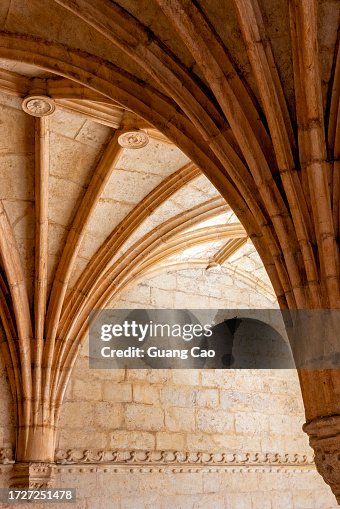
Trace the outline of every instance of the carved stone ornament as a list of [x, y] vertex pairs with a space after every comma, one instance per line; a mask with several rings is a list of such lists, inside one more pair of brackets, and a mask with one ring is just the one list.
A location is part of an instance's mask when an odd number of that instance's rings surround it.
[[0, 464], [9, 464], [14, 463], [13, 454], [13, 453], [12, 449], [8, 448], [1, 448], [0, 451]]
[[141, 131], [130, 131], [126, 132], [119, 136], [118, 141], [121, 147], [131, 149], [139, 149], [145, 147], [149, 142], [149, 136], [145, 132]]
[[218, 452], [214, 453], [204, 452], [192, 452], [168, 450], [166, 451], [128, 450], [130, 451], [75, 449], [60, 449], [56, 451], [55, 460], [57, 464], [65, 465], [80, 464], [97, 464], [99, 463], [121, 465], [131, 465], [131, 464], [160, 466], [171, 465], [178, 465], [199, 466], [210, 465], [215, 467], [220, 466], [248, 466], [256, 467], [260, 466], [293, 467], [307, 467], [314, 466], [313, 457], [301, 454], [257, 453], [250, 453]]
[[334, 416], [316, 419], [308, 423], [303, 426], [304, 431], [309, 435], [309, 442], [315, 453], [315, 462], [317, 470], [324, 480], [331, 488], [337, 500], [340, 505], [340, 416]]
[[50, 97], [46, 96], [40, 96], [29, 96], [25, 98], [22, 103], [22, 109], [30, 115], [37, 117], [41, 117], [45, 116], [50, 115], [55, 111], [55, 103]]
[[36, 489], [43, 488], [51, 488], [54, 484], [56, 473], [65, 472], [73, 473], [106, 472], [118, 473], [122, 472], [137, 473], [162, 473], [166, 472], [175, 473], [199, 472], [212, 473], [221, 472], [238, 473], [261, 472], [279, 472], [283, 473], [313, 471], [315, 467], [312, 455], [290, 453], [282, 454], [278, 453], [206, 452], [192, 452], [169, 450], [114, 450], [80, 449], [58, 449], [55, 454], [55, 463], [39, 462], [14, 463], [9, 487]]
[[50, 463], [29, 462], [25, 463], [14, 463], [12, 474], [10, 481], [10, 487], [15, 488], [37, 489], [52, 488], [54, 481], [54, 464]]

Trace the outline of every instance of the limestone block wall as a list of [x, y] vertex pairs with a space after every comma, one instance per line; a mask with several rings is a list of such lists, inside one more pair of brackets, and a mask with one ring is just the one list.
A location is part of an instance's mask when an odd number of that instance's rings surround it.
[[117, 305], [122, 308], [171, 308], [180, 309], [197, 308], [224, 309], [233, 308], [237, 309], [244, 308], [272, 309], [278, 307], [275, 295], [262, 289], [263, 283], [267, 284], [265, 289], [272, 289], [267, 275], [257, 274], [256, 269], [263, 266], [257, 254], [252, 246], [252, 254], [257, 260], [257, 266], [252, 267], [252, 271], [246, 270], [248, 260], [245, 256], [239, 264], [240, 268], [244, 268], [244, 273], [253, 276], [252, 280], [242, 279], [232, 270], [236, 267], [223, 267], [207, 271], [203, 269], [187, 269], [162, 273], [154, 276], [126, 289], [120, 296], [118, 304], [112, 301], [112, 305]]
[[63, 449], [72, 448], [85, 448], [168, 450], [218, 452], [216, 451], [271, 452], [310, 454], [307, 438], [301, 429], [304, 420], [302, 403], [296, 373], [291, 370], [234, 370], [230, 371], [216, 370], [88, 370], [86, 357], [82, 356], [79, 360], [74, 378], [70, 384], [60, 423], [61, 428], [58, 447]]
[[[184, 473], [162, 472], [141, 473], [129, 468], [124, 471], [114, 472], [113, 468], [83, 466], [79, 467], [58, 467], [56, 475], [56, 486], [76, 488], [78, 500], [73, 504], [20, 504], [20, 509], [88, 509], [338, 509], [333, 496], [324, 484], [322, 479], [314, 470], [282, 472], [278, 471], [224, 472], [209, 473], [191, 472]], [[0, 482], [4, 487], [8, 483], [10, 469], [3, 466]], [[1, 509], [12, 509], [17, 506], [3, 504]]]
[[[69, 447], [82, 447], [132, 449], [172, 449], [198, 451], [240, 450], [246, 452], [310, 452], [306, 436], [300, 429], [304, 421], [302, 404], [296, 372], [291, 370], [120, 370], [94, 370], [88, 368], [88, 345], [84, 345], [69, 387], [61, 417], [61, 428], [58, 446], [62, 449]], [[226, 271], [207, 272], [200, 269], [187, 269], [158, 275], [126, 290], [115, 305], [122, 308], [186, 308], [237, 308], [244, 307], [273, 308], [276, 302], [261, 294]]]
[[[61, 416], [57, 448], [56, 486], [76, 488], [78, 500], [74, 505], [52, 504], [43, 506], [58, 509], [69, 507], [76, 509], [264, 509], [336, 509], [335, 499], [311, 463], [311, 451], [301, 426], [304, 421], [303, 408], [296, 372], [292, 370], [97, 370], [88, 368], [88, 345], [84, 344], [69, 386]], [[152, 307], [251, 307], [251, 300], [242, 300], [245, 295], [256, 295], [252, 288], [236, 281], [230, 273], [187, 270], [154, 277], [126, 290], [114, 305], [133, 308]], [[112, 460], [112, 451], [118, 451], [118, 462], [88, 464], [88, 457], [100, 458], [100, 450]], [[277, 303], [259, 294], [252, 307], [274, 308]], [[4, 424], [9, 443], [13, 443], [13, 430], [8, 411]], [[5, 487], [10, 475], [10, 466], [2, 465], [0, 481]], [[167, 461], [171, 450], [180, 453], [175, 461]], [[225, 464], [218, 465], [223, 452], [227, 454]], [[202, 464], [196, 458], [210, 459], [211, 463]], [[10, 396], [7, 389], [5, 399], [9, 408]], [[29, 509], [37, 509], [41, 506], [29, 504]], [[231, 463], [234, 456], [237, 464]]]
[[[96, 466], [94, 473], [89, 473], [85, 462], [80, 466], [60, 465], [60, 478], [77, 485], [83, 498], [78, 507], [139, 508], [167, 508], [294, 509], [331, 509], [337, 507], [334, 498], [311, 464], [301, 466], [302, 457], [312, 458], [307, 438], [301, 428], [304, 421], [303, 406], [296, 372], [291, 370], [93, 370], [88, 368], [87, 345], [85, 343], [78, 361], [67, 394], [61, 417], [58, 445], [59, 457], [65, 459], [69, 453], [81, 458], [86, 450], [94, 454], [99, 450], [120, 452], [122, 458], [129, 458], [135, 451], [174, 451], [196, 453], [218, 454], [224, 451], [234, 453], [239, 457], [272, 457], [266, 467], [262, 463], [234, 469], [230, 464], [224, 469], [218, 467], [205, 471], [184, 468], [178, 461], [173, 469], [158, 461], [149, 468], [147, 461], [140, 468], [130, 464], [122, 468]], [[228, 307], [275, 307], [276, 303], [235, 278], [227, 272], [208, 272], [190, 269], [156, 276], [126, 290], [114, 304], [120, 308], [175, 307], [209, 308]], [[272, 464], [276, 453], [280, 455], [276, 466]], [[284, 462], [294, 462], [294, 457], [299, 464], [286, 466]], [[100, 500], [95, 500], [94, 493], [100, 493]]]

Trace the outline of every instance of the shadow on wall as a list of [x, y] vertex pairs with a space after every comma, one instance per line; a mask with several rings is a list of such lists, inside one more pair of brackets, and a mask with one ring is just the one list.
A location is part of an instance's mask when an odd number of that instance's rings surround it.
[[215, 319], [218, 323], [212, 328], [213, 334], [209, 342], [209, 348], [214, 348], [216, 352], [216, 358], [207, 360], [204, 368], [233, 369], [294, 369], [295, 365], [290, 347], [288, 343], [278, 331], [270, 325], [258, 319], [243, 317], [236, 317], [220, 321], [218, 314]]
[[135, 310], [107, 309], [93, 315], [90, 328], [90, 367], [97, 368], [168, 369], [166, 368], [198, 369], [293, 369], [295, 365], [282, 320], [282, 316], [280, 310], [199, 310], [171, 309], [151, 310], [141, 309]]

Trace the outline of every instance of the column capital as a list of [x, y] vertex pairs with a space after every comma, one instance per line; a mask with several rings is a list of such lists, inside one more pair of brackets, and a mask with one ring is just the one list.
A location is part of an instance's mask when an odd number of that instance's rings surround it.
[[331, 488], [339, 504], [340, 504], [340, 415], [317, 418], [307, 423], [303, 426], [303, 430], [309, 435], [309, 442], [315, 453], [315, 463], [318, 471], [325, 481]]
[[54, 463], [38, 462], [20, 462], [13, 465], [12, 475], [10, 481], [10, 487], [14, 488], [39, 489], [52, 487], [54, 483]]

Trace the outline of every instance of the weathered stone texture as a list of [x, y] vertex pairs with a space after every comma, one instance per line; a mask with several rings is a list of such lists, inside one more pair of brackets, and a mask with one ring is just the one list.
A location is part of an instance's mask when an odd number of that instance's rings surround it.
[[[339, 307], [338, 220], [338, 179], [326, 179], [336, 169], [339, 153], [336, 119], [339, 89], [335, 71], [339, 10], [336, 0], [315, 1], [315, 10], [306, 2], [231, 2], [223, 10], [218, 0], [189, 2], [190, 12], [180, 8], [182, 2], [146, 1], [89, 2], [4, 0], [0, 8], [1, 41], [0, 84], [0, 198], [4, 208], [1, 230], [14, 235], [1, 245], [2, 309], [13, 318], [14, 340], [19, 342], [21, 355], [11, 350], [8, 364], [32, 378], [27, 397], [22, 392], [22, 379], [10, 373], [15, 404], [13, 409], [7, 377], [0, 366], [0, 447], [15, 446], [14, 415], [21, 417], [19, 429], [33, 430], [37, 413], [34, 404], [46, 378], [57, 382], [58, 393], [67, 387], [59, 368], [67, 370], [76, 356], [50, 359], [48, 345], [57, 342], [52, 356], [71, 347], [92, 306], [180, 308], [278, 308], [278, 303], [264, 266], [271, 270], [271, 280], [283, 307]], [[182, 453], [236, 451], [246, 456], [274, 453], [307, 455], [311, 452], [301, 428], [305, 416], [295, 371], [144, 370], [88, 370], [87, 340], [85, 340], [62, 406], [57, 446], [66, 450], [116, 449], [131, 455], [131, 465], [136, 451], [156, 452], [179, 451], [178, 465]], [[58, 467], [57, 483], [79, 488], [79, 497], [74, 509], [118, 508], [331, 509], [335, 502], [315, 472], [304, 464], [301, 472], [270, 470], [203, 472], [149, 471], [137, 475], [131, 466], [122, 473], [87, 464]], [[22, 101], [38, 85], [57, 109], [46, 124], [21, 111]], [[122, 149], [115, 135], [128, 127], [153, 132], [148, 145], [140, 150]], [[324, 415], [324, 402], [315, 384], [304, 384], [307, 418]], [[244, 224], [234, 239], [241, 243], [223, 259], [230, 240], [222, 228], [240, 224], [224, 198], [229, 199]], [[338, 381], [335, 376], [326, 387], [335, 398], [326, 411], [337, 412]], [[35, 358], [32, 338], [45, 344], [41, 371]], [[53, 440], [42, 441], [41, 450], [53, 457]], [[29, 446], [18, 435], [17, 451], [25, 455]], [[8, 465], [0, 465], [1, 481], [8, 482]], [[199, 242], [189, 243], [191, 233], [203, 229]], [[247, 235], [256, 240], [263, 263]], [[54, 275], [55, 292], [45, 295], [44, 288], [51, 289]], [[52, 395], [50, 418], [57, 403]], [[78, 289], [77, 280], [90, 267]], [[307, 167], [307, 180], [299, 179]], [[115, 155], [107, 150], [113, 141]], [[213, 240], [206, 241], [207, 229]]]

